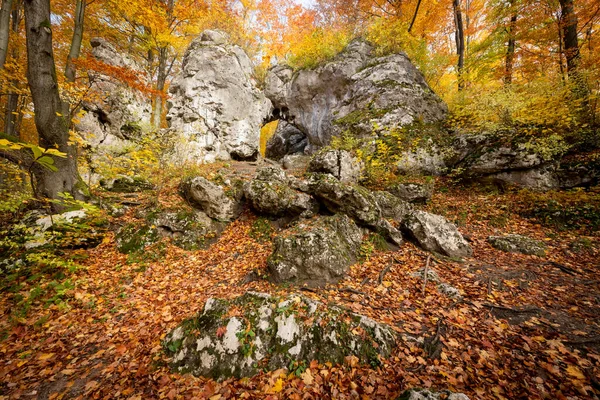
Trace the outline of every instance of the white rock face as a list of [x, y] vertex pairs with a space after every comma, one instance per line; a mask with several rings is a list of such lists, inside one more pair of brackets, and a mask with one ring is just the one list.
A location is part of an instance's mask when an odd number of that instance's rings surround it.
[[422, 75], [403, 52], [384, 57], [375, 57], [373, 46], [360, 38], [350, 43], [347, 48], [330, 61], [314, 69], [301, 70], [294, 73], [290, 67], [279, 65], [270, 69], [265, 81], [265, 94], [273, 102], [275, 109], [273, 114], [289, 121], [307, 135], [309, 143], [306, 152], [312, 153], [318, 149], [329, 144], [331, 137], [349, 129], [354, 134], [368, 134], [374, 131], [382, 131], [409, 124], [417, 120], [428, 122], [436, 122], [445, 119], [447, 108], [440, 98], [432, 92]]
[[252, 75], [253, 69], [251, 61], [242, 48], [229, 43], [229, 39], [225, 33], [217, 31], [205, 31], [191, 43], [184, 56], [181, 73], [173, 79], [170, 89], [170, 108], [167, 117], [171, 134], [175, 138], [173, 151], [170, 158], [173, 163], [196, 162], [212, 162], [216, 160], [243, 159], [252, 159], [257, 157], [261, 126], [271, 111], [271, 104], [257, 87]]

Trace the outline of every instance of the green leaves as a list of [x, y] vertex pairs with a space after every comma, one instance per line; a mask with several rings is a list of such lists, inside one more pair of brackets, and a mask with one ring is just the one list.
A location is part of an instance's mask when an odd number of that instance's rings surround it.
[[55, 165], [55, 161], [52, 157], [57, 157], [66, 158], [67, 155], [57, 149], [48, 149], [32, 144], [12, 141], [7, 139], [0, 139], [0, 150], [17, 151], [25, 149], [30, 149], [33, 154], [33, 162], [38, 164], [47, 169], [54, 172], [58, 171], [58, 169]]

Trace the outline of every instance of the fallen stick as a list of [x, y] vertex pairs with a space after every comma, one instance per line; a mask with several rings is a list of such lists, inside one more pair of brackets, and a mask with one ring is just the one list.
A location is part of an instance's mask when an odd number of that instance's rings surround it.
[[424, 271], [424, 280], [422, 292], [423, 296], [425, 295], [426, 287], [428, 276], [428, 271], [431, 258], [431, 255], [429, 255], [427, 259], [426, 264]]

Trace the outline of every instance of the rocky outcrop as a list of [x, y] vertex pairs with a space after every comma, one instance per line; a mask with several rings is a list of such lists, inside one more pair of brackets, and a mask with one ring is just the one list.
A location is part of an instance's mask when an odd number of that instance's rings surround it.
[[185, 53], [180, 74], [173, 79], [169, 91], [171, 98], [167, 119], [173, 139], [173, 149], [169, 159], [179, 164], [188, 161], [242, 160], [255, 159], [258, 155], [260, 128], [271, 111], [271, 104], [258, 89], [252, 76], [253, 72], [252, 62], [242, 48], [229, 42], [228, 34], [218, 31], [206, 31], [193, 41]]
[[292, 282], [296, 284], [306, 284], [317, 286], [337, 281], [345, 276], [350, 266], [357, 260], [359, 247], [362, 241], [362, 232], [350, 218], [342, 214], [328, 217], [321, 216], [315, 219], [302, 221], [297, 225], [283, 232], [275, 239], [273, 252], [268, 261], [268, 267], [271, 278], [277, 282]]
[[277, 297], [266, 294], [250, 292], [233, 300], [207, 299], [202, 313], [187, 320], [167, 335], [163, 343], [165, 351], [171, 358], [171, 366], [174, 371], [221, 380], [231, 377], [246, 377], [255, 375], [264, 369], [273, 370], [288, 367], [291, 360], [307, 364], [314, 360], [324, 363], [342, 364], [347, 356], [357, 357], [359, 362], [376, 366], [381, 364], [381, 360], [389, 356], [395, 345], [397, 335], [390, 327], [358, 314], [353, 313], [334, 305], [329, 306], [299, 295], [292, 295], [286, 298]]
[[511, 234], [512, 235], [500, 236], [490, 236], [487, 241], [495, 248], [507, 252], [516, 252], [528, 255], [536, 255], [541, 257], [545, 256], [546, 246], [543, 242], [521, 235]]
[[411, 212], [407, 219], [403, 224], [403, 230], [407, 232], [421, 247], [429, 251], [436, 252], [451, 257], [459, 258], [471, 256], [472, 250], [470, 246], [459, 232], [455, 225], [446, 220], [444, 217], [418, 210]]
[[308, 142], [305, 134], [293, 125], [285, 121], [280, 121], [274, 134], [267, 142], [266, 146], [265, 157], [274, 160], [279, 161], [287, 155], [303, 154]]
[[310, 157], [300, 154], [294, 154], [290, 155], [287, 155], [281, 160], [283, 168], [287, 170], [305, 171], [307, 168], [310, 161]]
[[[84, 138], [89, 145], [87, 149], [90, 163], [90, 170], [93, 171], [111, 158], [127, 155], [141, 138], [144, 132], [150, 129], [149, 123], [152, 113], [151, 102], [148, 96], [113, 78], [94, 71], [88, 72], [92, 86], [90, 90], [97, 95], [94, 101], [86, 101], [81, 105], [84, 113], [77, 121], [75, 128]], [[125, 55], [119, 52], [106, 40], [102, 38], [91, 39], [92, 53], [96, 60], [109, 66], [123, 69], [136, 74], [143, 84], [145, 75], [142, 68]], [[93, 176], [92, 181], [96, 182], [99, 177]]]
[[377, 130], [385, 130], [411, 123], [418, 119], [428, 122], [440, 121], [445, 118], [447, 107], [431, 90], [420, 73], [404, 53], [395, 54], [385, 57], [375, 57], [373, 48], [368, 42], [359, 39], [350, 43], [347, 48], [332, 60], [314, 69], [301, 70], [295, 73], [288, 67], [280, 65], [269, 70], [266, 80], [265, 94], [273, 103], [276, 115], [291, 122], [307, 135], [309, 143], [307, 151], [312, 152], [328, 144], [333, 136], [349, 129], [358, 134], [371, 132], [375, 126]]
[[383, 218], [392, 219], [401, 223], [405, 222], [409, 215], [414, 211], [412, 206], [409, 203], [386, 191], [376, 191], [372, 193], [382, 213]]
[[308, 167], [308, 171], [312, 172], [329, 174], [340, 180], [342, 182], [353, 183], [357, 183], [361, 177], [364, 169], [364, 163], [347, 151], [343, 150], [325, 150], [327, 151], [322, 151], [313, 156]]
[[231, 221], [237, 218], [240, 214], [242, 210], [243, 188], [242, 189], [243, 181], [235, 179], [228, 184], [220, 185], [203, 177], [195, 177], [183, 181], [180, 185], [180, 194], [193, 206], [205, 213], [211, 218], [220, 221]]
[[292, 189], [287, 182], [288, 179], [284, 171], [276, 167], [266, 167], [259, 169], [254, 179], [244, 186], [244, 193], [249, 203], [258, 213], [274, 217], [293, 217], [299, 215], [303, 217], [310, 217], [317, 213], [320, 205], [308, 194]]

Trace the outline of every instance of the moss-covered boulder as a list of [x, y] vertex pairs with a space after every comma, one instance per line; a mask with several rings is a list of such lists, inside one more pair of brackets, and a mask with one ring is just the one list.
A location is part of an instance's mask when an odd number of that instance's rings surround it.
[[177, 211], [155, 211], [146, 213], [140, 221], [128, 224], [119, 229], [116, 236], [117, 249], [121, 252], [127, 254], [139, 252], [164, 238], [172, 239], [173, 244], [186, 250], [195, 250], [203, 247], [215, 239], [224, 228], [226, 224], [213, 221], [204, 214], [197, 211], [179, 210]]
[[293, 189], [288, 183], [288, 179], [284, 171], [276, 167], [266, 167], [258, 170], [254, 179], [244, 185], [244, 191], [246, 198], [253, 209], [260, 214], [274, 217], [295, 216], [311, 217], [318, 212], [319, 206], [317, 202], [308, 194]]
[[542, 257], [545, 257], [546, 246], [543, 242], [529, 238], [529, 237], [513, 234], [509, 235], [503, 236], [489, 236], [488, 241], [493, 247], [502, 251], [515, 253], [516, 252], [528, 255], [534, 255]]
[[284, 298], [258, 293], [248, 293], [230, 301], [219, 299], [208, 299], [201, 313], [187, 320], [167, 335], [163, 343], [165, 351], [171, 358], [171, 366], [174, 371], [222, 380], [231, 377], [241, 378], [254, 375], [265, 369], [272, 370], [288, 367], [293, 364], [306, 365], [315, 360], [340, 364], [348, 356], [355, 356], [362, 363], [378, 366], [382, 359], [390, 355], [396, 341], [396, 333], [388, 326], [336, 306], [329, 306], [299, 295], [294, 295]]
[[297, 284], [306, 284], [317, 286], [331, 282], [335, 282], [344, 277], [351, 265], [357, 260], [359, 247], [362, 241], [362, 232], [350, 218], [342, 214], [327, 217], [321, 216], [314, 219], [304, 221], [285, 231], [275, 238], [273, 253], [268, 260], [268, 267], [271, 278], [276, 282], [291, 282]]

